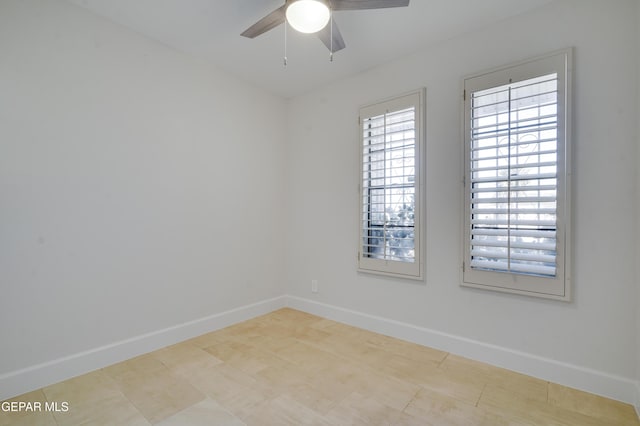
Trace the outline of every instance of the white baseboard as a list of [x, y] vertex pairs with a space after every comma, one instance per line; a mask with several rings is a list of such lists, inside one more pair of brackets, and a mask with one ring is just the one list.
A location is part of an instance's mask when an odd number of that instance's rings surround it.
[[286, 306], [286, 296], [280, 296], [275, 298], [240, 307], [192, 321], [142, 335], [86, 351], [0, 375], [0, 401], [10, 398], [104, 367], [213, 331], [268, 313]]
[[636, 400], [634, 406], [639, 419], [640, 419], [640, 381], [639, 381], [637, 382], [636, 383]]
[[640, 413], [640, 385], [633, 380], [586, 368], [510, 349], [393, 320], [321, 303], [307, 299], [287, 295], [287, 306], [296, 309], [371, 331], [434, 348], [552, 382], [603, 396], [634, 405]]
[[397, 321], [293, 296], [280, 296], [275, 298], [259, 302], [100, 347], [19, 370], [0, 375], [0, 401], [146, 353], [271, 312], [286, 306], [354, 326], [448, 352], [557, 383], [618, 400], [635, 406], [640, 417], [640, 382], [518, 351]]

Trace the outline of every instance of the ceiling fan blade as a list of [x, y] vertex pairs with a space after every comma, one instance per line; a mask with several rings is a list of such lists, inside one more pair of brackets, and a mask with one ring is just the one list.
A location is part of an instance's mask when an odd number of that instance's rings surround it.
[[[328, 49], [333, 52], [336, 52], [345, 48], [346, 46], [342, 36], [340, 32], [334, 19], [332, 19], [330, 24], [325, 26], [323, 29], [318, 32], [318, 36]], [[333, 26], [333, 29], [330, 27]]]
[[331, 0], [331, 6], [332, 10], [352, 10], [375, 9], [384, 8], [405, 7], [409, 5], [410, 0]]
[[254, 38], [272, 29], [285, 22], [285, 16], [286, 4], [258, 21], [242, 33], [241, 34], [242, 36], [250, 38]]

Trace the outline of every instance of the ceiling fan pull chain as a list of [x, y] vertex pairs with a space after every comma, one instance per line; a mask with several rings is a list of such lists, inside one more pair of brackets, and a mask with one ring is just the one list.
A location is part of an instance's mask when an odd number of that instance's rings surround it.
[[330, 24], [329, 22], [330, 28], [330, 46], [331, 44], [330, 51], [330, 62], [333, 62], [333, 11], [334, 10], [330, 9]]
[[285, 68], [287, 65], [287, 28], [288, 24], [285, 18], [284, 27], [284, 56], [283, 60], [284, 66]]

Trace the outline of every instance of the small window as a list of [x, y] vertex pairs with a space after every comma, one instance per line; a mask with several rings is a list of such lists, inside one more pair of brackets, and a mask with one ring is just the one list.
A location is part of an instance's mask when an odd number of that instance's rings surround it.
[[421, 161], [424, 147], [423, 114], [424, 90], [361, 108], [359, 123], [360, 200], [359, 213], [360, 234], [359, 243], [359, 271], [370, 272], [416, 279], [421, 279], [423, 264], [421, 255], [422, 197], [424, 175]]
[[570, 76], [571, 50], [561, 52], [465, 79], [464, 83], [465, 129], [465, 233], [464, 285], [558, 299], [569, 300], [569, 189], [569, 138]]

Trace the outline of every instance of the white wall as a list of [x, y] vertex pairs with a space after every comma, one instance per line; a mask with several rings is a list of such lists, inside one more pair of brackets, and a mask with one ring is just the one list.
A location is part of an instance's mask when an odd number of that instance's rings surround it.
[[[637, 94], [628, 88], [639, 86], [635, 0], [562, 0], [492, 28], [457, 38], [292, 100], [289, 104], [207, 66], [66, 3], [55, 0], [1, 0], [0, 5], [0, 359], [0, 375], [277, 296], [285, 293], [523, 352], [626, 378], [640, 378], [640, 279], [633, 262], [640, 264], [640, 227], [635, 216], [640, 163]], [[460, 96], [461, 76], [567, 46], [575, 46], [574, 217], [574, 301], [569, 304], [460, 288], [461, 188]], [[356, 274], [357, 204], [356, 117], [358, 106], [422, 86], [428, 87], [427, 156], [427, 279], [420, 283]], [[320, 293], [310, 293], [310, 279], [319, 279]]]
[[282, 221], [286, 102], [75, 6], [56, 0], [1, 0], [0, 13], [0, 375], [17, 370], [280, 295], [284, 292]]
[[640, 417], [640, 2], [636, 2], [636, 49], [638, 62], [636, 70], [637, 74], [637, 79], [636, 86], [637, 92], [636, 103], [638, 116], [636, 117], [637, 123], [637, 163], [636, 172], [637, 176], [636, 199], [637, 202], [636, 207], [636, 236], [636, 278], [637, 292], [636, 315], [637, 320], [636, 325], [636, 340], [637, 344], [636, 361], [636, 388], [636, 411]]
[[[420, 52], [292, 100], [289, 106], [288, 185], [290, 207], [287, 263], [289, 294], [326, 304], [407, 323], [603, 373], [629, 379], [637, 378], [635, 253], [636, 239], [635, 197], [637, 157], [636, 118], [636, 71], [635, 0], [596, 1], [568, 0], [553, 3], [490, 28], [441, 43]], [[461, 79], [466, 75], [569, 46], [575, 47], [573, 194], [573, 302], [567, 303], [497, 293], [460, 287], [462, 202]], [[423, 86], [427, 88], [427, 245], [425, 282], [404, 281], [356, 273], [357, 230], [357, 116], [358, 106]], [[310, 279], [319, 279], [319, 294], [310, 293]]]

